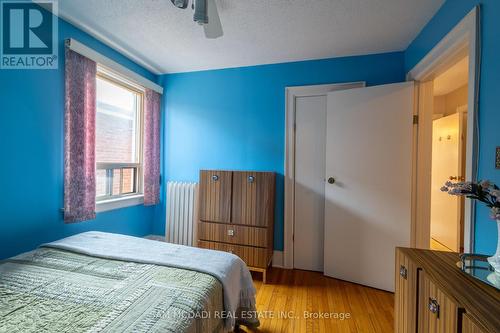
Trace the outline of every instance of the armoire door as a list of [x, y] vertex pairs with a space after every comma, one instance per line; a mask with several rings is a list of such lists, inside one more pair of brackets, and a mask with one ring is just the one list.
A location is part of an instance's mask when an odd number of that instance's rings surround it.
[[237, 224], [263, 227], [267, 227], [272, 225], [274, 209], [274, 189], [275, 177], [274, 173], [266, 172], [239, 172], [235, 171], [233, 174], [233, 189], [232, 212], [232, 223]]
[[199, 213], [199, 218], [201, 221], [205, 221], [225, 223], [231, 223], [231, 203], [232, 181], [232, 171], [210, 171], [202, 170], [200, 173], [200, 198], [199, 202], [200, 206]]
[[389, 291], [394, 291], [394, 274], [395, 246], [410, 246], [411, 214], [411, 195], [413, 144], [413, 105], [414, 87], [413, 82], [392, 84], [353, 89], [328, 93], [327, 112], [326, 166], [325, 199], [324, 268], [325, 275]]

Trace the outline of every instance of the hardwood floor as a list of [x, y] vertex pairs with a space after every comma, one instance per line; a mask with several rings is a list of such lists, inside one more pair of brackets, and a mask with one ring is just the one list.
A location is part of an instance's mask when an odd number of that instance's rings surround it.
[[[267, 277], [267, 284], [262, 284], [260, 275], [254, 273], [254, 279], [257, 290], [257, 309], [261, 316], [260, 320], [261, 324], [258, 329], [252, 330], [242, 327], [241, 332], [288, 332], [292, 333], [341, 332], [379, 332], [388, 333], [393, 332], [394, 294], [339, 280], [325, 277], [320, 273], [296, 270], [287, 270], [272, 268]], [[329, 314], [334, 318], [326, 319], [312, 318], [306, 314]]]

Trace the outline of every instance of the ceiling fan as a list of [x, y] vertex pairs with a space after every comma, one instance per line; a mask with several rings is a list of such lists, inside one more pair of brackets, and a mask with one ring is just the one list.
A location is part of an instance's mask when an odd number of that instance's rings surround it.
[[[193, 20], [199, 24], [203, 26], [206, 38], [213, 39], [221, 37], [223, 33], [221, 22], [219, 16], [216, 5], [215, 0], [192, 0], [192, 8], [194, 9], [194, 13]], [[189, 4], [189, 0], [170, 0], [177, 8], [186, 9]]]

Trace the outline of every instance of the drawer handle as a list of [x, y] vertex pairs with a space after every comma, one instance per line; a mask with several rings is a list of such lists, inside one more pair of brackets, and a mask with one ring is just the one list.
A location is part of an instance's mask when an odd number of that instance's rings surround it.
[[255, 177], [253, 176], [248, 176], [248, 181], [249, 183], [253, 183], [255, 181]]
[[211, 177], [213, 181], [218, 181], [219, 180], [219, 176], [217, 175], [212, 175], [212, 177]]
[[227, 230], [227, 235], [230, 236], [234, 236], [234, 230], [230, 229]]
[[430, 311], [431, 312], [437, 315], [437, 318], [439, 318], [440, 308], [440, 306], [436, 299], [430, 298], [429, 297], [429, 302], [428, 307]]
[[399, 273], [402, 278], [407, 279], [408, 273], [407, 268], [403, 265], [401, 265], [400, 268]]

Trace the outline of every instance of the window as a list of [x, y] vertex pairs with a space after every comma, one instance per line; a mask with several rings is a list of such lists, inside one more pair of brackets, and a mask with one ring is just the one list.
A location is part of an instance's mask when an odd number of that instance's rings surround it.
[[143, 89], [128, 81], [124, 78], [99, 67], [97, 76], [96, 91], [97, 110], [96, 116], [96, 201], [98, 206], [109, 201], [125, 200], [142, 195], [143, 174], [142, 169], [143, 97], [144, 93]]

